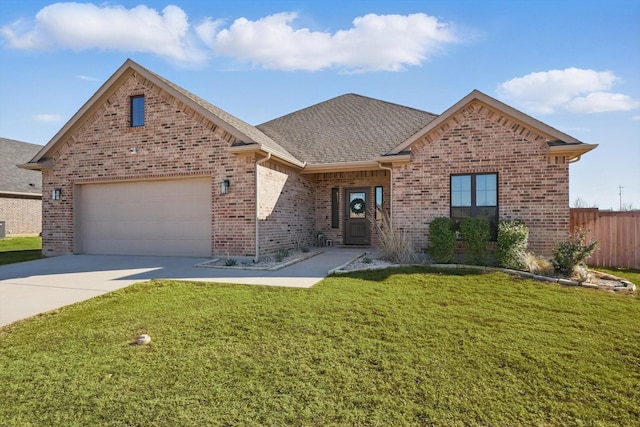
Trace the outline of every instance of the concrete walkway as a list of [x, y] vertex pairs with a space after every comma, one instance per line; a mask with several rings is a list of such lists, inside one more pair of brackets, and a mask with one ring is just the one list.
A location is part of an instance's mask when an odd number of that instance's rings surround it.
[[21, 263], [0, 266], [0, 327], [13, 322], [113, 291], [140, 282], [156, 279], [176, 279], [181, 280], [308, 288], [322, 280], [330, 270], [348, 262], [365, 252], [365, 249], [337, 248], [327, 247], [323, 253], [277, 271], [208, 268], [197, 268], [195, 265], [209, 260], [201, 258], [81, 255], [59, 256]]

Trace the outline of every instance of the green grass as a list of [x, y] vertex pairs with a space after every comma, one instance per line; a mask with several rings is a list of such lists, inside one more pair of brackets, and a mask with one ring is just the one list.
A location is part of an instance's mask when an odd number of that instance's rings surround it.
[[[331, 277], [310, 289], [302, 289], [163, 281], [143, 283], [0, 329], [0, 425], [94, 425], [109, 426], [244, 425], [253, 426], [310, 425], [566, 426], [637, 426], [640, 413], [640, 298], [518, 279], [502, 274], [442, 273], [415, 268], [366, 272]], [[148, 346], [130, 345], [140, 333], [149, 333], [154, 341]]]
[[42, 257], [42, 242], [41, 237], [8, 237], [0, 240], [0, 265], [8, 264], [38, 259]]

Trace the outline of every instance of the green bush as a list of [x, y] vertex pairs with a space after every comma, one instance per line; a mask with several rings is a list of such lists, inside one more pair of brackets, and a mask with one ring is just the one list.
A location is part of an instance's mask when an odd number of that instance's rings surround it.
[[525, 270], [527, 267], [527, 252], [529, 231], [525, 224], [520, 220], [516, 220], [510, 221], [504, 220], [499, 222], [495, 257], [502, 267], [518, 270]]
[[440, 217], [432, 220], [429, 225], [429, 232], [430, 246], [428, 252], [433, 261], [437, 263], [447, 263], [452, 261], [454, 257], [456, 240], [455, 232], [453, 231], [451, 219], [446, 217]]
[[235, 266], [237, 263], [235, 259], [231, 258], [225, 260], [225, 266]]
[[276, 262], [280, 262], [284, 260], [283, 259], [289, 256], [289, 251], [286, 249], [281, 249], [276, 253], [274, 257]]
[[562, 275], [570, 276], [576, 266], [583, 264], [586, 259], [596, 250], [599, 242], [597, 240], [586, 244], [586, 231], [581, 230], [570, 236], [568, 241], [557, 243], [553, 252], [553, 263], [556, 271]]
[[465, 218], [460, 224], [460, 230], [467, 245], [467, 250], [465, 256], [467, 262], [478, 265], [485, 265], [487, 262], [487, 247], [490, 237], [490, 230], [488, 221], [484, 218], [477, 218]]

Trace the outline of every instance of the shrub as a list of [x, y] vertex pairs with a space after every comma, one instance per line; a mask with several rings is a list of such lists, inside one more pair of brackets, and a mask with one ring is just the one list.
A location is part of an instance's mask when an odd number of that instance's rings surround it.
[[437, 263], [447, 263], [453, 261], [455, 250], [456, 237], [452, 227], [452, 222], [450, 218], [444, 217], [440, 217], [432, 220], [429, 225], [429, 232], [430, 246], [428, 252], [433, 261]]
[[373, 260], [372, 259], [370, 256], [364, 256], [362, 259], [362, 263], [368, 264], [372, 263]]
[[599, 241], [593, 241], [587, 244], [586, 241], [586, 231], [581, 230], [570, 236], [569, 240], [556, 244], [553, 254], [553, 263], [557, 272], [564, 275], [570, 276], [576, 266], [583, 264], [586, 259], [597, 249]]
[[526, 252], [528, 245], [528, 241], [529, 231], [525, 224], [520, 220], [508, 221], [504, 220], [499, 223], [496, 249], [495, 256], [502, 267], [518, 270], [523, 270], [527, 267], [526, 256]]
[[417, 259], [409, 234], [405, 231], [401, 231], [393, 228], [388, 214], [384, 211], [382, 219], [375, 224], [380, 240], [379, 254], [381, 259], [394, 263], [405, 264], [414, 263]]
[[460, 225], [460, 230], [467, 245], [467, 252], [465, 255], [468, 263], [479, 265], [485, 265], [487, 260], [487, 247], [490, 237], [490, 230], [488, 221], [484, 218], [474, 217], [476, 218], [467, 218], [462, 221]]
[[235, 266], [237, 263], [235, 259], [231, 258], [225, 260], [225, 266]]
[[301, 252], [303, 253], [307, 253], [309, 252], [309, 248], [305, 246], [301, 248]]
[[275, 254], [274, 258], [276, 262], [280, 262], [284, 260], [283, 259], [289, 256], [289, 251], [286, 249], [281, 249]]

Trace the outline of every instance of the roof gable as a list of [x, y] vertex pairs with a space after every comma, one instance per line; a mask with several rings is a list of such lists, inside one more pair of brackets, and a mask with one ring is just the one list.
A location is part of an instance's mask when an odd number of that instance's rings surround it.
[[17, 194], [29, 194], [40, 195], [42, 192], [42, 181], [40, 173], [18, 168], [18, 165], [25, 163], [35, 155], [43, 146], [4, 138], [0, 138], [0, 193]]
[[408, 107], [354, 94], [345, 94], [256, 126], [263, 132], [280, 143], [288, 151], [301, 160], [314, 164], [350, 162], [372, 160], [387, 153], [437, 117], [436, 115]]
[[139, 65], [132, 60], [128, 59], [98, 90], [62, 128], [49, 142], [45, 147], [41, 149], [25, 167], [36, 169], [56, 151], [58, 146], [70, 135], [82, 125], [90, 115], [132, 75], [140, 75], [170, 95], [176, 98], [201, 115], [226, 131], [243, 144], [254, 144], [266, 151], [272, 152], [286, 159], [292, 157], [284, 148], [253, 126], [224, 111], [210, 103]]
[[554, 152], [560, 155], [566, 155], [571, 160], [578, 160], [581, 155], [597, 147], [597, 144], [586, 144], [544, 123], [477, 90], [473, 91], [413, 135], [391, 150], [390, 154], [399, 154], [410, 149], [413, 144], [431, 132], [435, 130], [463, 109], [473, 102], [479, 102], [508, 116], [510, 121], [534, 130], [540, 135], [545, 138], [550, 152]]

